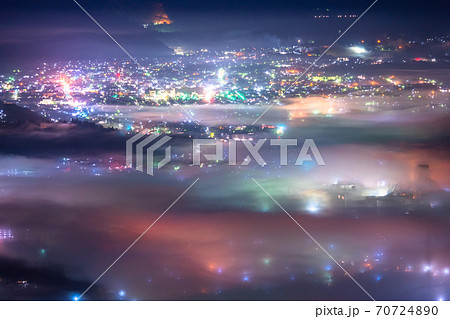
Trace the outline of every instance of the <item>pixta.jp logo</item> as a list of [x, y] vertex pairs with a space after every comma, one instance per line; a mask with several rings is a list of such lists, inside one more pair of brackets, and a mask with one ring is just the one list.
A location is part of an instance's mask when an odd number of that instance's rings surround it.
[[126, 165], [129, 167], [133, 167], [134, 160], [133, 157], [133, 149], [135, 144], [136, 155], [135, 164], [135, 169], [144, 173], [144, 153], [146, 153], [146, 159], [145, 163], [146, 169], [146, 173], [153, 176], [155, 164], [158, 170], [171, 161], [171, 146], [167, 146], [165, 149], [165, 154], [163, 159], [156, 164], [154, 161], [154, 152], [173, 138], [165, 135], [161, 139], [159, 134], [152, 134], [145, 138], [144, 137], [150, 132], [147, 128], [127, 140], [126, 143]]
[[[192, 166], [201, 166], [202, 156], [206, 161], [213, 162], [225, 162], [224, 147], [226, 144], [228, 148], [228, 166], [235, 166], [237, 165], [246, 166], [254, 159], [257, 164], [261, 166], [268, 165], [259, 151], [263, 146], [268, 144], [273, 148], [279, 151], [279, 165], [284, 166], [288, 165], [288, 147], [298, 147], [298, 139], [272, 139], [267, 143], [268, 139], [260, 139], [256, 141], [245, 140], [238, 140], [244, 147], [245, 157], [242, 161], [237, 161], [237, 145], [238, 141], [232, 139], [228, 140], [202, 139], [192, 139]], [[149, 134], [149, 130], [144, 130], [128, 139], [126, 143], [126, 163], [129, 168], [134, 167], [139, 171], [152, 175], [155, 167], [159, 169], [171, 161], [171, 147], [166, 145], [164, 158], [157, 163], [153, 159], [156, 151], [173, 138], [166, 136], [162, 136], [158, 134]], [[323, 166], [325, 163], [313, 139], [305, 139], [299, 151], [294, 165], [299, 166], [303, 165], [307, 161], [315, 161], [318, 166]], [[214, 147], [214, 152], [204, 150], [208, 147]], [[134, 148], [136, 156], [134, 161], [133, 154]]]

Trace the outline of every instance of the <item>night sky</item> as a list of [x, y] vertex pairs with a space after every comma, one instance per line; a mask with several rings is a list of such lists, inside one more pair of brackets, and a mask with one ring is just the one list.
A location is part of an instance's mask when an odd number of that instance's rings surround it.
[[[243, 47], [276, 47], [291, 43], [297, 39], [321, 41], [326, 44], [335, 39], [340, 31], [350, 24], [351, 20], [329, 23], [312, 18], [318, 13], [341, 14], [360, 14], [370, 5], [369, 1], [201, 1], [116, 1], [79, 1], [81, 5], [135, 57], [161, 57], [172, 53], [174, 47], [220, 49]], [[37, 61], [66, 61], [72, 59], [125, 58], [124, 54], [85, 14], [73, 1], [10, 1], [2, 4], [0, 16], [0, 67], [8, 72], [13, 67], [30, 66]], [[390, 36], [394, 38], [444, 35], [450, 26], [446, 14], [449, 4], [445, 1], [406, 0], [386, 1], [379, 0], [357, 27], [346, 35], [345, 43], [366, 38], [374, 39], [380, 36]], [[144, 29], [141, 24], [150, 22], [157, 11], [158, 3], [163, 3], [162, 7], [173, 22], [169, 28]]]

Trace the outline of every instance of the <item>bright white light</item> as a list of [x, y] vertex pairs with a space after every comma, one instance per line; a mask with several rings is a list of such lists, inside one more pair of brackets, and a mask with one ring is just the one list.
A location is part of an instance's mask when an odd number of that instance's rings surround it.
[[217, 71], [217, 75], [218, 79], [221, 84], [223, 84], [227, 81], [225, 79], [227, 74], [225, 70], [221, 68]]
[[367, 50], [366, 49], [362, 47], [354, 46], [355, 47], [350, 47], [350, 50], [357, 54], [360, 54], [367, 53]]
[[377, 196], [383, 197], [384, 196], [388, 195], [389, 193], [389, 189], [387, 188], [381, 188], [377, 190]]
[[430, 271], [432, 267], [429, 265], [425, 265], [423, 269], [424, 272], [426, 272]]
[[309, 213], [314, 213], [318, 212], [319, 208], [315, 203], [312, 203], [310, 204], [306, 207], [307, 211], [311, 212]]

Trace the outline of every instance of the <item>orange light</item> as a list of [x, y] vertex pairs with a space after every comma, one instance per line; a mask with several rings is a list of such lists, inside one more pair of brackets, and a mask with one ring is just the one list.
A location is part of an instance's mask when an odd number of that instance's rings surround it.
[[152, 23], [155, 25], [161, 25], [165, 24], [169, 25], [173, 23], [173, 21], [169, 19], [169, 18], [163, 7], [163, 4], [161, 3], [156, 3], [155, 6], [154, 12], [152, 18]]

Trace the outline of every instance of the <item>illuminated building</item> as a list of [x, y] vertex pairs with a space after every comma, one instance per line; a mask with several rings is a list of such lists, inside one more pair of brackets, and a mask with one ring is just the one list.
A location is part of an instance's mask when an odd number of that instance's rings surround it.
[[11, 239], [15, 237], [13, 235], [11, 229], [0, 229], [0, 240], [5, 239]]

